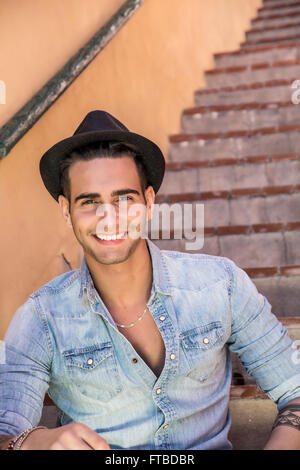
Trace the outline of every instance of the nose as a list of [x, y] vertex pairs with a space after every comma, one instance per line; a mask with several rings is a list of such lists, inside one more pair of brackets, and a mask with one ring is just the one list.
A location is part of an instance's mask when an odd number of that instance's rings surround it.
[[123, 215], [121, 218], [119, 212], [113, 204], [107, 203], [105, 204], [99, 205], [97, 209], [96, 214], [100, 219], [97, 225], [96, 233], [103, 233], [114, 234], [121, 233], [126, 230], [127, 225], [125, 221]]

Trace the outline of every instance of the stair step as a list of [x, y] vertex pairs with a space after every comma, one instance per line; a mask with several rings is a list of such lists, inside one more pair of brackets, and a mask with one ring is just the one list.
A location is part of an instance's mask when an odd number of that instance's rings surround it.
[[289, 5], [289, 6], [297, 4], [299, 4], [299, 0], [263, 0], [263, 6], [266, 7], [271, 8], [281, 6], [285, 6]]
[[215, 63], [217, 68], [225, 68], [239, 66], [248, 66], [252, 64], [265, 63], [271, 63], [281, 61], [294, 60], [300, 58], [300, 46], [299, 42], [295, 42], [291, 36], [290, 38], [290, 42], [283, 45], [281, 44], [276, 46], [270, 45], [262, 46], [255, 48], [253, 47], [248, 49], [246, 48], [240, 49], [236, 51], [223, 53], [214, 54]]
[[300, 17], [299, 13], [296, 14], [292, 13], [294, 14], [276, 15], [270, 15], [270, 16], [266, 18], [258, 17], [252, 20], [251, 21], [251, 25], [255, 28], [261, 28], [261, 29], [265, 27], [267, 28], [272, 27], [283, 27], [288, 24], [295, 23], [299, 23], [300, 19]]
[[248, 84], [228, 87], [208, 88], [197, 89], [194, 94], [194, 101], [197, 106], [232, 105], [236, 105], [250, 103], [254, 103], [285, 102], [290, 101], [294, 92], [297, 92], [297, 89], [293, 89], [292, 84], [300, 77], [294, 76], [293, 78], [287, 79], [271, 80], [263, 82], [255, 82]]
[[291, 37], [299, 35], [300, 31], [300, 22], [298, 23], [289, 23], [282, 27], [266, 27], [261, 29], [259, 28], [253, 28], [250, 30], [246, 31], [246, 42], [259, 42], [266, 39], [273, 39], [280, 40], [280, 38]]
[[297, 35], [289, 36], [282, 37], [278, 38], [275, 36], [266, 39], [256, 40], [258, 41], [252, 40], [247, 40], [247, 41], [240, 44], [241, 50], [247, 50], [249, 51], [258, 49], [256, 48], [269, 47], [283, 47], [290, 44], [292, 42], [297, 42], [299, 45], [300, 39], [300, 34], [298, 33]]
[[300, 183], [300, 159], [297, 153], [289, 155], [280, 155], [281, 159], [275, 159], [271, 160], [266, 157], [262, 157], [248, 161], [248, 163], [242, 163], [242, 159], [233, 159], [232, 164], [228, 164], [230, 160], [226, 160], [224, 165], [202, 166], [192, 165], [188, 168], [186, 167], [179, 170], [167, 170], [160, 190], [160, 194], [169, 194], [189, 192], [198, 192], [200, 187], [202, 192], [209, 191], [228, 191], [236, 189], [253, 188], [271, 186], [278, 186], [284, 181], [286, 185], [296, 185]]
[[[299, 249], [300, 239], [300, 226], [296, 222], [293, 230], [293, 223], [287, 224], [263, 224], [263, 228], [253, 226], [231, 226], [204, 228], [204, 243], [201, 249], [197, 248], [200, 246], [199, 239], [185, 239], [186, 233], [184, 230], [181, 239], [168, 239], [152, 240], [160, 249], [167, 250], [175, 250], [183, 252], [202, 253], [230, 258], [238, 265], [244, 268], [249, 268], [257, 266], [265, 267], [285, 265], [296, 265], [300, 264], [300, 253]], [[201, 228], [197, 224], [198, 233]]]
[[228, 436], [229, 441], [231, 442], [234, 450], [262, 450], [267, 442], [271, 433], [272, 428], [278, 412], [276, 404], [271, 400], [261, 396], [257, 387], [251, 386], [232, 387], [229, 407], [230, 409], [232, 423]]
[[279, 16], [279, 15], [283, 16], [290, 15], [296, 15], [300, 13], [300, 2], [295, 2], [295, 3], [288, 5], [284, 4], [284, 3], [276, 5], [269, 6], [265, 6], [257, 10], [257, 17], [260, 18], [272, 18], [275, 16]]
[[184, 208], [184, 204], [192, 204], [192, 209], [193, 217], [195, 217], [196, 205], [203, 204], [204, 208], [204, 227], [213, 227], [222, 226], [263, 224], [295, 222], [300, 221], [300, 184], [297, 191], [297, 186], [282, 186], [274, 187], [270, 186], [263, 188], [247, 188], [228, 191], [215, 191], [188, 193], [181, 192], [165, 195], [159, 193], [156, 198], [156, 204], [168, 204], [170, 208], [175, 204], [181, 208], [178, 212], [174, 211], [174, 221], [172, 226], [174, 229], [182, 226], [181, 218]]
[[254, 82], [262, 82], [279, 79], [291, 79], [296, 76], [300, 77], [300, 59], [294, 59], [296, 60], [291, 60], [268, 63], [259, 63], [246, 66], [233, 67], [212, 69], [205, 72], [206, 81], [208, 88], [214, 88], [230, 86], [232, 87], [244, 84], [250, 84]]
[[248, 103], [237, 105], [219, 105], [188, 108], [183, 111], [181, 119], [181, 126], [182, 132], [186, 134], [201, 133], [209, 133], [212, 129], [216, 132], [220, 132], [240, 130], [254, 130], [258, 128], [265, 128], [271, 126], [277, 126], [293, 124], [300, 122], [300, 117], [299, 108], [290, 101], [285, 102], [263, 103]]
[[272, 10], [276, 8], [285, 7], [289, 6], [289, 7], [293, 6], [298, 5], [300, 4], [299, 0], [263, 0], [263, 4], [261, 8]]
[[231, 132], [210, 134], [206, 133], [196, 134], [178, 134], [169, 137], [169, 148], [168, 161], [172, 162], [177, 161], [205, 160], [210, 159], [220, 159], [236, 157], [264, 155], [267, 148], [270, 154], [284, 154], [297, 152], [300, 145], [300, 124], [293, 126], [281, 126], [269, 128], [263, 128], [252, 131], [235, 131]]

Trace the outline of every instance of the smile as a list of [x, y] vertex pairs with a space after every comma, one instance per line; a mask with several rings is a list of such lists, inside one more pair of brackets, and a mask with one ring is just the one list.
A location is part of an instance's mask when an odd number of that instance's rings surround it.
[[98, 239], [108, 241], [115, 240], [124, 239], [126, 235], [126, 232], [124, 232], [124, 233], [116, 235], [111, 235], [97, 234], [95, 235]]

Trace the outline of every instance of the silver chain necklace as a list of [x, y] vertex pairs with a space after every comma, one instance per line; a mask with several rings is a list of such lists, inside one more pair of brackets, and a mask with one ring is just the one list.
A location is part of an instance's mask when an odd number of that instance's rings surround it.
[[146, 305], [146, 307], [140, 317], [138, 317], [138, 319], [134, 322], [127, 325], [121, 324], [119, 324], [115, 322], [116, 325], [121, 328], [130, 328], [134, 326], [140, 321], [141, 321], [144, 316], [146, 312], [148, 307]]

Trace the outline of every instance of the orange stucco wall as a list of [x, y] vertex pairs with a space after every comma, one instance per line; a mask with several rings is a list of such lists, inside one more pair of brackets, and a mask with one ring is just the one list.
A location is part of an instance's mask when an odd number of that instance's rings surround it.
[[[186, 107], [193, 106], [193, 92], [204, 84], [204, 71], [214, 66], [213, 53], [237, 49], [244, 38], [244, 33], [261, 4], [261, 0], [152, 0], [147, 0], [118, 34], [0, 163], [1, 264], [0, 275], [0, 338], [2, 337], [16, 308], [24, 302], [30, 293], [68, 268], [61, 254], [71, 263], [72, 267], [77, 267], [80, 251], [72, 233], [65, 225], [57, 205], [46, 192], [39, 177], [38, 166], [42, 153], [59, 140], [71, 135], [87, 112], [94, 109], [104, 109], [115, 115], [131, 129], [155, 141], [167, 155], [167, 136], [179, 131], [181, 112]], [[7, 103], [0, 106], [0, 125], [13, 115], [65, 62], [123, 2], [115, 0], [88, 0], [89, 9], [85, 0], [54, 0], [50, 3], [37, 0], [24, 0], [17, 2], [2, 0], [0, 7], [0, 39], [6, 38], [1, 53], [5, 58], [1, 60], [0, 79], [5, 81], [7, 89]]]

